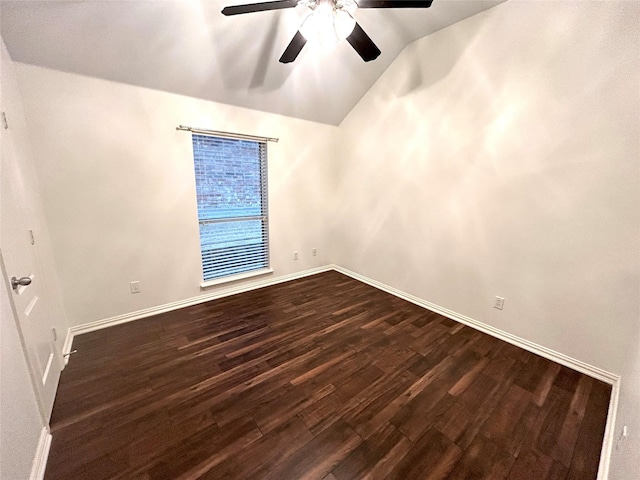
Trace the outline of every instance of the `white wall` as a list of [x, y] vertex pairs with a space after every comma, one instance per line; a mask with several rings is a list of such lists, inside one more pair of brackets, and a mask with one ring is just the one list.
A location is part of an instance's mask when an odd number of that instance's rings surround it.
[[[329, 263], [325, 225], [328, 220], [327, 204], [331, 201], [331, 168], [337, 128], [127, 85], [24, 65], [18, 68], [27, 119], [33, 132], [32, 138], [42, 190], [70, 325], [78, 325], [202, 295], [201, 275], [191, 134], [174, 129], [178, 124], [229, 131], [279, 137], [281, 142], [268, 144], [269, 196], [271, 261], [275, 277]], [[140, 281], [142, 293], [131, 295], [128, 283], [134, 280]], [[300, 259], [293, 261], [293, 251], [299, 251]], [[319, 249], [316, 257], [310, 256], [313, 248]]]
[[[618, 432], [621, 424], [631, 425], [630, 451], [639, 452], [638, 353], [640, 341], [640, 29], [640, 2], [534, 2], [513, 0], [417, 41], [403, 52], [340, 126], [341, 141], [338, 197], [343, 200], [337, 214], [343, 236], [334, 244], [336, 263], [405, 292], [611, 372], [623, 375]], [[629, 461], [613, 457], [618, 479], [634, 479]], [[492, 308], [495, 295], [507, 298], [503, 312]]]

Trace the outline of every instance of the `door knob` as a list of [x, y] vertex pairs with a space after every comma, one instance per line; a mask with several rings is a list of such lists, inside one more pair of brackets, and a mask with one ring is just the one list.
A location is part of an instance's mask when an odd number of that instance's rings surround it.
[[14, 276], [14, 277], [11, 278], [11, 285], [14, 290], [17, 290], [19, 286], [27, 286], [31, 284], [32, 280], [30, 277], [23, 277], [19, 279]]

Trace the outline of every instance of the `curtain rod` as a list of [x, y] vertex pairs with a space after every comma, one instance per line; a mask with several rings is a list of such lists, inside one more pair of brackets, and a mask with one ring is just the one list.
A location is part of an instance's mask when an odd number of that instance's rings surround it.
[[187, 126], [180, 125], [175, 129], [178, 130], [187, 131], [198, 134], [203, 134], [214, 135], [227, 138], [249, 140], [267, 142], [271, 141], [276, 143], [280, 140], [278, 138], [266, 137], [242, 134], [237, 133], [203, 129], [189, 127]]

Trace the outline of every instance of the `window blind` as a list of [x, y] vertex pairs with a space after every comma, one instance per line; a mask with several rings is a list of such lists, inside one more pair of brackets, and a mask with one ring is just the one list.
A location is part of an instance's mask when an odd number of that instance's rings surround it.
[[207, 135], [192, 134], [193, 145], [203, 278], [206, 281], [262, 269], [269, 268], [267, 188], [267, 151], [266, 142], [225, 138]]

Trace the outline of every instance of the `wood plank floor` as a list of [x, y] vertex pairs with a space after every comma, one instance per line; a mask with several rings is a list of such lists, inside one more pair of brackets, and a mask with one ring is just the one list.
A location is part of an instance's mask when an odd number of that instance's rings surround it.
[[596, 479], [610, 393], [610, 386], [332, 271], [78, 336], [73, 345], [77, 351], [63, 372], [52, 418], [53, 439], [45, 479], [403, 479]]

